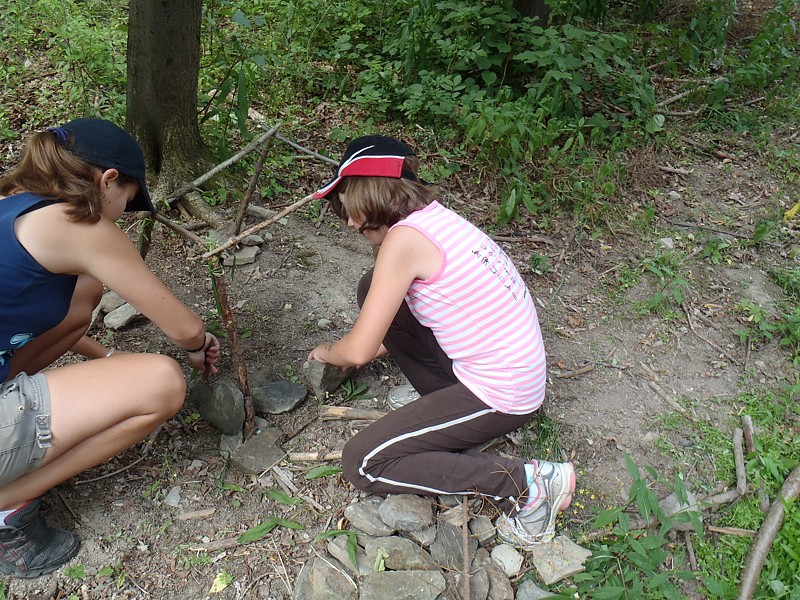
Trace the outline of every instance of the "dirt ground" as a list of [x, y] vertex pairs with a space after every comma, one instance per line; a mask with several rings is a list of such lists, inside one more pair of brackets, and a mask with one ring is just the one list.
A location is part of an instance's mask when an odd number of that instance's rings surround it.
[[[792, 371], [785, 352], [770, 343], [747, 350], [736, 333], [745, 326], [738, 307], [744, 298], [769, 307], [784, 296], [765, 274], [773, 265], [791, 265], [790, 248], [800, 242], [796, 224], [760, 247], [736, 246], [761, 217], [773, 216], [795, 202], [777, 193], [778, 187], [750, 147], [737, 146], [724, 158], [690, 150], [681, 157], [646, 152], [631, 158], [632, 180], [618, 201], [633, 218], [615, 225], [613, 234], [574, 228], [571, 220], [553, 218], [545, 230], [529, 217], [503, 228], [492, 224], [493, 209], [485, 206], [486, 191], [466, 178], [442, 183], [442, 200], [492, 232], [517, 264], [536, 301], [548, 354], [550, 385], [543, 411], [557, 432], [558, 454], [575, 462], [583, 503], [594, 507], [624, 503], [630, 481], [623, 458], [626, 452], [640, 465], [652, 465], [665, 476], [681, 469], [695, 492], [709, 491], [719, 484], [705, 464], [685, 464], [663, 449], [669, 443], [679, 448], [694, 444], [692, 434], [667, 426], [665, 417], [680, 409], [709, 426], [728, 428], [740, 389], [755, 382], [773, 383]], [[359, 494], [337, 475], [308, 481], [304, 475], [318, 463], [282, 464], [301, 494], [314, 500], [291, 506], [274, 501], [266, 493], [282, 486], [272, 472], [250, 477], [228, 466], [219, 453], [219, 435], [187, 406], [151, 440], [57, 488], [45, 498], [49, 520], [77, 532], [84, 545], [67, 569], [34, 581], [8, 581], [8, 598], [253, 598], [283, 600], [292, 597], [293, 582], [303, 563], [325, 547], [314, 536], [328, 530], [346, 528], [342, 509]], [[358, 235], [343, 228], [331, 214], [318, 223], [304, 210], [267, 229], [270, 237], [253, 265], [240, 266], [231, 277], [231, 294], [252, 385], [302, 378], [302, 365], [312, 346], [344, 335], [356, 318], [355, 283], [374, 260], [368, 244]], [[322, 402], [385, 409], [385, 394], [403, 378], [391, 360], [380, 360], [358, 373], [355, 381], [370, 388], [354, 399], [341, 389], [328, 400], [310, 396], [294, 411], [267, 419], [286, 433], [281, 446], [288, 452], [338, 449], [363, 423], [318, 420], [317, 409]], [[217, 327], [209, 275], [185, 240], [159, 225], [148, 259], [150, 266], [184, 300]], [[637, 306], [659, 290], [653, 277], [634, 275], [667, 244], [690, 257], [682, 273], [687, 282], [683, 305], [642, 315]], [[116, 333], [108, 342], [123, 350], [161, 352], [181, 358], [172, 344], [143, 319]], [[236, 535], [274, 516], [302, 523], [304, 530], [278, 528], [258, 542], [203, 553], [197, 547]], [[539, 430], [535, 423], [527, 433], [509, 437], [491, 450], [517, 454]], [[733, 245], [717, 265], [701, 255], [711, 237]], [[589, 510], [566, 516], [563, 530], [574, 539], [586, 528]], [[311, 168], [306, 193], [329, 176], [327, 165]], [[652, 224], [640, 226], [633, 217], [650, 202], [655, 210]], [[537, 275], [530, 266], [531, 254], [548, 256], [549, 270]], [[222, 592], [209, 594], [219, 573], [228, 573], [233, 580]], [[235, 378], [229, 354], [224, 351], [219, 377]], [[100, 324], [90, 331], [101, 340], [110, 336]], [[293, 202], [289, 197], [278, 199], [270, 209]], [[179, 492], [177, 508], [165, 500]], [[662, 167], [681, 168], [683, 175], [665, 171]]]

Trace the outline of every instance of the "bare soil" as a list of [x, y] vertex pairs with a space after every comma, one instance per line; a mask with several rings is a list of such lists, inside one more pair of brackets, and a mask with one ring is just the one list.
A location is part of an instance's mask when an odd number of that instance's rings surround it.
[[[781, 213], [789, 204], [753, 149], [742, 143], [727, 149], [731, 160], [689, 147], [683, 157], [645, 151], [629, 158], [631, 179], [616, 202], [631, 218], [614, 221], [613, 231], [574, 227], [574, 218], [551, 218], [546, 229], [526, 216], [506, 228], [493, 225], [494, 205], [487, 205], [487, 191], [463, 173], [460, 180], [442, 182], [442, 200], [497, 236], [526, 279], [537, 304], [549, 360], [550, 384], [542, 421], [534, 422], [527, 432], [509, 436], [489, 451], [516, 454], [525, 451], [546, 421], [555, 428], [557, 444], [549, 445], [553, 457], [573, 459], [579, 472], [579, 501], [561, 525], [576, 541], [586, 528], [591, 508], [624, 503], [630, 481], [623, 459], [626, 452], [640, 465], [652, 465], [665, 476], [682, 470], [694, 491], [705, 492], [718, 486], [711, 463], [682, 464], [680, 454], [664, 448], [687, 448], [696, 442], [691, 432], [670, 426], [678, 405], [693, 421], [729, 430], [738, 392], [755, 383], [772, 383], [792, 372], [785, 352], [770, 342], [748, 349], [736, 333], [745, 327], [739, 305], [744, 298], [769, 307], [785, 297], [766, 275], [774, 265], [792, 265], [789, 249], [799, 243], [796, 223], [758, 247], [744, 245], [738, 236], [751, 236], [756, 219]], [[79, 534], [84, 545], [67, 569], [33, 581], [7, 581], [9, 598], [250, 598], [291, 599], [294, 580], [304, 562], [325, 548], [314, 536], [329, 529], [346, 528], [342, 509], [360, 494], [338, 475], [308, 480], [304, 476], [314, 464], [282, 464], [301, 494], [314, 501], [290, 506], [271, 500], [264, 492], [282, 488], [273, 471], [252, 477], [229, 467], [219, 453], [219, 434], [187, 406], [152, 439], [58, 487], [46, 497], [48, 519]], [[356, 320], [355, 284], [374, 259], [367, 243], [328, 215], [319, 223], [303, 210], [267, 230], [271, 236], [253, 265], [241, 266], [230, 276], [231, 294], [252, 385], [302, 377], [302, 365], [312, 346], [342, 336]], [[281, 446], [288, 452], [338, 449], [363, 423], [318, 420], [320, 403], [385, 409], [386, 392], [404, 379], [391, 360], [380, 360], [358, 373], [355, 381], [369, 385], [368, 392], [352, 399], [341, 389], [325, 400], [310, 395], [295, 411], [267, 419], [286, 433]], [[147, 261], [155, 272], [184, 300], [219, 328], [208, 274], [189, 243], [159, 225]], [[644, 260], [657, 256], [661, 237], [690, 257], [681, 273], [687, 282], [683, 305], [668, 304], [665, 310], [642, 313], [638, 307], [660, 289], [653, 277], [642, 273]], [[154, 326], [143, 319], [113, 335], [112, 345], [124, 350], [160, 352], [183, 358]], [[302, 523], [302, 531], [279, 527], [258, 542], [206, 552], [196, 549], [235, 536], [273, 516]], [[711, 237], [733, 244], [717, 264], [700, 255]], [[303, 196], [328, 176], [327, 166], [311, 167]], [[531, 271], [530, 258], [533, 253], [548, 256], [550, 270], [540, 275]], [[214, 579], [224, 571], [233, 582], [221, 592], [209, 595]], [[654, 220], [643, 227], [634, 218], [646, 204], [653, 204]], [[219, 376], [236, 379], [228, 353], [223, 354]], [[164, 500], [176, 485], [180, 493], [179, 507], [168, 506]], [[99, 340], [110, 336], [99, 323], [91, 331]], [[663, 171], [663, 165], [687, 170], [686, 176]], [[280, 198], [270, 208], [290, 203], [294, 198]]]

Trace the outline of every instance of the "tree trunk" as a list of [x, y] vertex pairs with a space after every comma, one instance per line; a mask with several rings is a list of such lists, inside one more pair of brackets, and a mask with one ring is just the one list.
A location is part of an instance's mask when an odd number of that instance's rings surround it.
[[126, 127], [141, 144], [149, 167], [158, 177], [158, 192], [169, 191], [186, 182], [201, 168], [203, 149], [197, 118], [197, 90], [200, 56], [200, 32], [202, 0], [130, 0], [129, 27], [127, 53], [127, 116]]
[[548, 11], [548, 7], [545, 0], [514, 0], [514, 7], [523, 17], [538, 18], [537, 24], [543, 27], [547, 27]]

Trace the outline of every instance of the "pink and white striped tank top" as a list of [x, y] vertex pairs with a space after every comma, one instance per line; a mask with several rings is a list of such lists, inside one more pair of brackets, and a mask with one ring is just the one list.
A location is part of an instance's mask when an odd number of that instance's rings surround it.
[[452, 360], [455, 376], [490, 407], [507, 414], [524, 414], [537, 409], [543, 401], [546, 381], [546, 357], [535, 307], [528, 290], [518, 271], [504, 251], [482, 231], [452, 211], [435, 201], [423, 209], [416, 211], [395, 225], [413, 227], [437, 246], [442, 256], [441, 267], [428, 280], [414, 280], [405, 299], [412, 312], [421, 324], [431, 329], [441, 347]]

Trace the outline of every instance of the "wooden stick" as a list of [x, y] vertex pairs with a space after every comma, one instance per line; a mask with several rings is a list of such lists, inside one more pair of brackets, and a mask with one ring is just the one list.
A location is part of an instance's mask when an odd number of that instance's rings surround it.
[[757, 534], [757, 532], [752, 530], [732, 527], [723, 527], [710, 525], [706, 528], [712, 532], [720, 533], [738, 536], [749, 537], [755, 537]]
[[351, 407], [341, 406], [322, 405], [319, 410], [319, 418], [323, 421], [340, 419], [359, 420], [376, 420], [386, 415], [387, 413], [380, 411], [368, 409], [360, 409]]
[[229, 166], [237, 162], [275, 134], [282, 124], [279, 124], [274, 126], [268, 131], [258, 138], [254, 140], [239, 152], [216, 166], [190, 183], [170, 194], [165, 201], [169, 206], [188, 192], [197, 188], [204, 183]]
[[201, 258], [205, 259], [218, 254], [231, 247], [237, 244], [243, 239], [273, 224], [289, 214], [295, 211], [313, 199], [313, 193], [292, 204], [269, 219], [244, 231], [240, 234], [231, 238], [216, 248], [202, 255]]
[[317, 159], [335, 166], [338, 166], [338, 161], [320, 154], [312, 150], [306, 148], [278, 134], [274, 136], [279, 140], [294, 148], [299, 151], [309, 155]]
[[337, 461], [342, 459], [342, 453], [339, 449], [338, 451], [322, 452], [302, 452], [288, 453], [288, 460], [291, 462], [302, 462], [325, 461]]
[[683, 531], [684, 540], [690, 560], [690, 564], [692, 572], [696, 572], [698, 569], [698, 567], [695, 553], [691, 539], [691, 531]]
[[595, 366], [591, 364], [574, 370], [562, 372], [555, 374], [554, 377], [559, 378], [570, 378], [577, 377], [584, 374], [588, 373], [594, 370]]
[[692, 173], [692, 171], [684, 169], [670, 167], [668, 166], [658, 166], [659, 170], [669, 173], [683, 175], [688, 175]]
[[784, 503], [792, 500], [797, 497], [800, 492], [800, 465], [797, 465], [785, 481], [776, 500], [772, 505], [750, 549], [740, 581], [740, 591], [739, 600], [750, 600], [753, 596], [763, 565], [770, 548], [782, 525], [785, 516]]
[[241, 227], [245, 212], [251, 200], [256, 188], [270, 147], [267, 140], [263, 146], [258, 159], [255, 165], [253, 174], [249, 185], [236, 216], [234, 227], [234, 234], [237, 235], [241, 232]]
[[150, 216], [160, 223], [161, 223], [190, 240], [205, 248], [207, 241], [185, 228], [175, 223], [169, 219], [157, 213], [154, 215], [148, 213], [148, 216]]
[[227, 280], [224, 269], [217, 255], [210, 259], [211, 265], [210, 271], [216, 289], [223, 320], [228, 340], [231, 358], [236, 371], [238, 386], [243, 395], [245, 419], [243, 426], [244, 440], [248, 439], [255, 429], [253, 401], [248, 379], [247, 366], [241, 348], [239, 334], [233, 313], [230, 307]]
[[462, 599], [471, 600], [471, 587], [470, 564], [469, 544], [468, 546], [469, 536], [468, 523], [469, 519], [468, 510], [468, 502], [466, 498], [462, 498], [461, 501], [463, 520], [462, 521], [462, 550], [463, 554], [462, 583]]
[[729, 361], [738, 366], [740, 363], [719, 346], [698, 332], [695, 327], [686, 304], [681, 304], [687, 318], [687, 320], [693, 333], [700, 339], [719, 352], [729, 360]]
[[754, 440], [754, 428], [752, 420], [749, 415], [746, 414], [742, 416], [742, 428], [744, 439], [746, 449], [748, 453], [752, 453], [756, 452], [756, 448]]
[[706, 87], [706, 86], [701, 84], [696, 88], [684, 91], [655, 104], [655, 107], [663, 107], [678, 101], [687, 96], [697, 91]]
[[678, 412], [683, 413], [687, 412], [684, 407], [683, 407], [660, 387], [656, 382], [652, 381], [648, 381], [648, 386], [658, 395], [664, 400], [673, 408]]
[[738, 494], [742, 496], [746, 494], [748, 489], [744, 459], [743, 444], [743, 431], [739, 428], [735, 428], [733, 432], [733, 445], [735, 465], [736, 475], [736, 489]]

